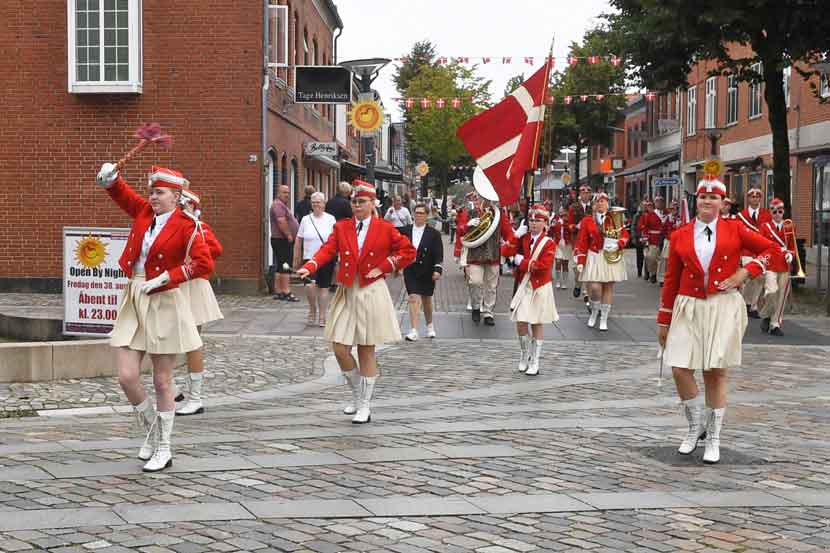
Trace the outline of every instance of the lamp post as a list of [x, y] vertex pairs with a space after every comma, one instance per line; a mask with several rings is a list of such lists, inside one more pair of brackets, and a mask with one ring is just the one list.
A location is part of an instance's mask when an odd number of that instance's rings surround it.
[[[371, 58], [365, 59], [352, 60], [341, 62], [339, 65], [351, 71], [355, 76], [361, 96], [371, 97], [372, 93], [371, 85], [378, 76], [381, 69], [388, 64], [392, 60], [384, 58]], [[366, 168], [366, 180], [373, 185], [375, 180], [375, 167], [374, 134], [361, 136], [361, 143], [363, 147], [364, 155], [364, 164]]]

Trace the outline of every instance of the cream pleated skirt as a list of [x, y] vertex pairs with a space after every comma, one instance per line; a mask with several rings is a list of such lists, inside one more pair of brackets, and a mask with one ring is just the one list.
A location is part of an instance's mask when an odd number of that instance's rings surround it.
[[546, 324], [560, 320], [556, 307], [552, 283], [548, 283], [534, 290], [528, 281], [518, 287], [510, 306], [513, 310], [511, 314], [511, 320], [515, 322], [522, 322], [532, 324]]
[[176, 354], [185, 353], [199, 349], [202, 345], [187, 298], [181, 289], [176, 288], [147, 295], [141, 292], [141, 286], [145, 281], [144, 275], [135, 275], [128, 283], [124, 290], [122, 300], [110, 339], [110, 345], [114, 347], [123, 347], [152, 354]]
[[209, 281], [203, 278], [197, 278], [182, 283], [179, 287], [182, 291], [188, 300], [195, 323], [198, 326], [224, 318]]
[[705, 371], [714, 368], [731, 368], [741, 365], [742, 341], [748, 322], [747, 313], [742, 296], [736, 289], [712, 295], [704, 299], [680, 295], [676, 297], [673, 308], [673, 314], [664, 353], [664, 362], [669, 366]]
[[581, 282], [595, 282], [600, 283], [619, 282], [627, 280], [626, 264], [623, 256], [618, 263], [608, 263], [601, 251], [599, 252], [589, 251], [587, 255], [587, 260], [581, 276]]
[[666, 238], [663, 243], [662, 249], [661, 252], [660, 257], [667, 260], [670, 254], [670, 241]]
[[570, 261], [573, 256], [572, 245], [566, 243], [562, 240], [557, 246], [555, 253], [555, 259], [560, 260]]
[[357, 277], [352, 288], [340, 285], [328, 310], [327, 322], [324, 335], [327, 340], [346, 345], [378, 345], [402, 340], [396, 311], [385, 280], [379, 279], [365, 287], [360, 287]]

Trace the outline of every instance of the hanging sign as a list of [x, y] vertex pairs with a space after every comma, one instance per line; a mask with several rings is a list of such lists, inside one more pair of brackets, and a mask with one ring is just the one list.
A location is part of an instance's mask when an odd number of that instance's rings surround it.
[[425, 161], [420, 161], [416, 166], [416, 170], [419, 176], [424, 177], [428, 174], [430, 169], [428, 165]]
[[384, 119], [383, 109], [378, 102], [371, 100], [366, 101], [362, 101], [352, 104], [352, 108], [348, 113], [352, 126], [359, 132], [363, 134], [369, 134], [378, 130], [383, 123]]
[[63, 333], [69, 335], [104, 337], [112, 331], [124, 289], [129, 279], [117, 264], [130, 234], [130, 229], [63, 227], [63, 292], [64, 310]]
[[295, 66], [295, 103], [335, 104], [347, 104], [351, 102], [352, 82], [352, 73], [343, 67], [339, 66], [301, 66]]

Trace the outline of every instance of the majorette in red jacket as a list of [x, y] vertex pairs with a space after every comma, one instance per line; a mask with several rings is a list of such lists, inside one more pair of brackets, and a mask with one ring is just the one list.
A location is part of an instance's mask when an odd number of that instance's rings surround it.
[[[736, 219], [742, 222], [746, 227], [754, 232], [759, 233], [762, 225], [768, 222], [772, 222], [772, 214], [765, 208], [759, 206], [757, 217], [757, 221], [753, 221], [749, 212], [749, 208], [745, 208], [737, 214]], [[745, 249], [741, 253], [741, 257], [752, 257], [752, 252]]]
[[[533, 288], [536, 289], [552, 281], [552, 268], [555, 256], [556, 246], [553, 238], [545, 241], [530, 273], [530, 282]], [[514, 277], [517, 281], [521, 282], [527, 272], [532, 255], [530, 251], [530, 242], [532, 238], [529, 232], [520, 238], [513, 237], [501, 247], [501, 256], [510, 257], [520, 253], [524, 258], [514, 271]], [[542, 233], [534, 246], [534, 251], [538, 248], [544, 233]]]
[[[579, 231], [574, 248], [577, 258], [577, 265], [585, 265], [588, 251], [599, 252], [603, 250], [604, 244], [604, 236], [600, 230], [594, 217], [592, 216], [586, 216], [581, 223]], [[630, 240], [630, 235], [626, 229], [622, 229], [620, 238], [618, 242], [620, 249], [624, 249]], [[603, 224], [610, 230], [610, 226], [613, 225], [612, 217], [607, 213]]]
[[[215, 234], [209, 224], [204, 221], [195, 218], [186, 211], [183, 211], [184, 214], [192, 219], [196, 222], [196, 227], [194, 230], [194, 238], [196, 233], [199, 233], [207, 245], [211, 256], [214, 261], [223, 254], [223, 247], [216, 237]], [[198, 277], [203, 278], [207, 279], [207, 277]]]
[[[150, 247], [143, 271], [147, 280], [152, 279], [167, 271], [170, 278], [169, 283], [150, 292], [151, 294], [175, 288], [183, 282], [200, 277], [207, 278], [213, 270], [214, 264], [207, 244], [199, 233], [195, 236], [189, 252], [190, 261], [186, 260], [188, 244], [196, 228], [195, 222], [180, 210], [176, 209]], [[119, 266], [131, 279], [135, 271], [134, 266], [140, 257], [143, 239], [155, 216], [148, 200], [136, 193], [119, 175], [115, 182], [107, 191], [113, 200], [129, 215], [134, 219], [126, 246], [119, 260]]]
[[760, 230], [760, 234], [774, 243], [780, 248], [782, 255], [780, 259], [776, 258], [770, 260], [767, 270], [775, 272], [789, 272], [790, 268], [789, 264], [786, 260], [786, 254], [788, 253], [794, 258], [796, 250], [795, 235], [795, 228], [793, 224], [793, 234], [785, 236], [783, 228], [780, 231], [774, 221], [762, 224]]
[[664, 224], [660, 217], [653, 211], [647, 211], [641, 215], [638, 222], [638, 228], [641, 237], [646, 238], [648, 245], [658, 246], [663, 235], [664, 231]]
[[754, 259], [744, 267], [753, 278], [764, 272], [771, 263], [775, 263], [783, 255], [773, 242], [750, 230], [737, 220], [730, 220], [717, 217], [716, 244], [709, 268], [709, 278], [708, 287], [704, 283], [704, 271], [695, 251], [694, 238], [694, 222], [683, 226], [674, 232], [665, 274], [660, 306], [657, 316], [658, 325], [667, 326], [671, 325], [672, 313], [675, 299], [678, 294], [703, 299], [709, 295], [719, 293], [718, 284], [733, 275], [740, 267], [740, 252], [745, 249], [753, 253]]
[[[389, 222], [373, 216], [361, 252], [358, 248], [355, 217], [351, 217], [337, 222], [327, 240], [314, 256], [302, 267], [313, 274], [320, 267], [332, 260], [335, 256], [339, 254], [339, 265], [337, 275], [338, 283], [351, 287], [357, 276], [360, 287], [364, 287], [392, 272], [402, 270], [414, 261], [417, 253], [411, 242], [405, 237]], [[366, 276], [373, 268], [380, 268], [382, 275], [371, 279]]]
[[463, 247], [461, 241], [463, 234], [462, 229], [466, 229], [467, 224], [469, 220], [468, 208], [462, 208], [458, 210], [456, 218], [456, 233], [454, 247], [454, 257], [460, 257], [462, 252]]
[[572, 243], [572, 234], [568, 222], [562, 219], [562, 217], [557, 216], [549, 229], [548, 234], [554, 241], [558, 245], [563, 238], [565, 242], [568, 245]]
[[671, 240], [672, 233], [682, 226], [680, 217], [673, 214], [671, 214], [666, 217], [663, 227], [663, 232], [666, 240]]

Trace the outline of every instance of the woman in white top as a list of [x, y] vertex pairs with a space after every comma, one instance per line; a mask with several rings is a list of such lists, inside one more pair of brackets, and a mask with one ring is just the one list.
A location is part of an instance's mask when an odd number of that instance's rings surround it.
[[393, 206], [389, 208], [384, 217], [384, 219], [392, 224], [398, 229], [413, 224], [413, 219], [408, 208], [403, 206], [401, 196], [395, 196], [393, 200]]
[[[325, 195], [321, 192], [316, 192], [311, 195], [311, 204], [312, 212], [301, 219], [294, 245], [294, 267], [300, 267], [316, 253], [326, 241], [336, 222], [335, 217], [325, 211]], [[313, 280], [306, 280], [307, 299], [309, 303], [308, 324], [312, 325], [317, 324], [321, 327], [325, 327], [329, 289], [332, 283], [335, 261], [331, 261], [317, 270]]]

